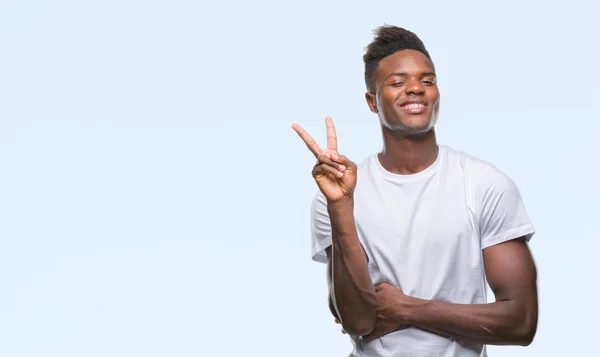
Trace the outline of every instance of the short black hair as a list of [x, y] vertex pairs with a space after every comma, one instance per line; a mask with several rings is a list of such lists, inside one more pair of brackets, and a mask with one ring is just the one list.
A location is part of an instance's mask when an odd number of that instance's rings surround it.
[[422, 53], [431, 61], [431, 58], [423, 43], [415, 33], [400, 27], [388, 25], [383, 25], [374, 31], [375, 37], [371, 43], [367, 46], [363, 59], [365, 66], [365, 82], [368, 90], [370, 90], [372, 77], [380, 61], [384, 58], [401, 50], [409, 49], [418, 51]]

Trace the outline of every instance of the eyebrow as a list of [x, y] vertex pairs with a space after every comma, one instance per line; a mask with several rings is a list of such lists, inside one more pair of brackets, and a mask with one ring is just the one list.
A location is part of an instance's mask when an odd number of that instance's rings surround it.
[[[391, 77], [396, 76], [408, 76], [408, 74], [404, 72], [398, 72], [390, 74], [389, 75], [385, 77], [384, 81]], [[420, 77], [432, 76], [436, 77], [436, 74], [433, 72], [425, 72], [420, 74]]]

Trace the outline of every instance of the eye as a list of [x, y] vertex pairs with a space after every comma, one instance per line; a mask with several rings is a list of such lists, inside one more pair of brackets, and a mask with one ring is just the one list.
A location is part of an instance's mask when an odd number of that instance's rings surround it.
[[435, 81], [436, 80], [432, 80], [424, 79], [426, 80], [422, 80], [421, 83], [427, 86], [432, 86], [436, 84]]
[[400, 87], [404, 85], [406, 83], [404, 82], [394, 82], [390, 84], [391, 86], [396, 87]]

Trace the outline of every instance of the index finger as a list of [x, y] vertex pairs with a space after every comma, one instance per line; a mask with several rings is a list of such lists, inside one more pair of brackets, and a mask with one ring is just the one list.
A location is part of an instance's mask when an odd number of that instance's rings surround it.
[[318, 158], [319, 156], [323, 151], [312, 137], [301, 127], [297, 124], [293, 124], [292, 127], [297, 133], [305, 143], [311, 152]]
[[327, 137], [327, 149], [330, 150], [338, 152], [337, 151], [337, 138], [335, 129], [333, 121], [330, 117], [326, 117]]

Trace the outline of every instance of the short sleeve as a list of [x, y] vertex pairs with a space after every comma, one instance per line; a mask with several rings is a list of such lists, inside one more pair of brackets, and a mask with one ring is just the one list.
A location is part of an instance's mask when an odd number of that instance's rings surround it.
[[485, 170], [481, 175], [478, 181], [475, 192], [475, 199], [478, 209], [478, 218], [481, 247], [482, 249], [517, 238], [524, 237], [528, 242], [535, 232], [535, 230], [525, 209], [521, 195], [515, 183], [506, 175], [496, 168], [492, 166]]
[[313, 200], [311, 207], [311, 213], [310, 217], [311, 221], [312, 259], [317, 262], [327, 263], [327, 256], [325, 250], [328, 247], [332, 244], [331, 229], [330, 219], [328, 214], [326, 198], [319, 190]]

